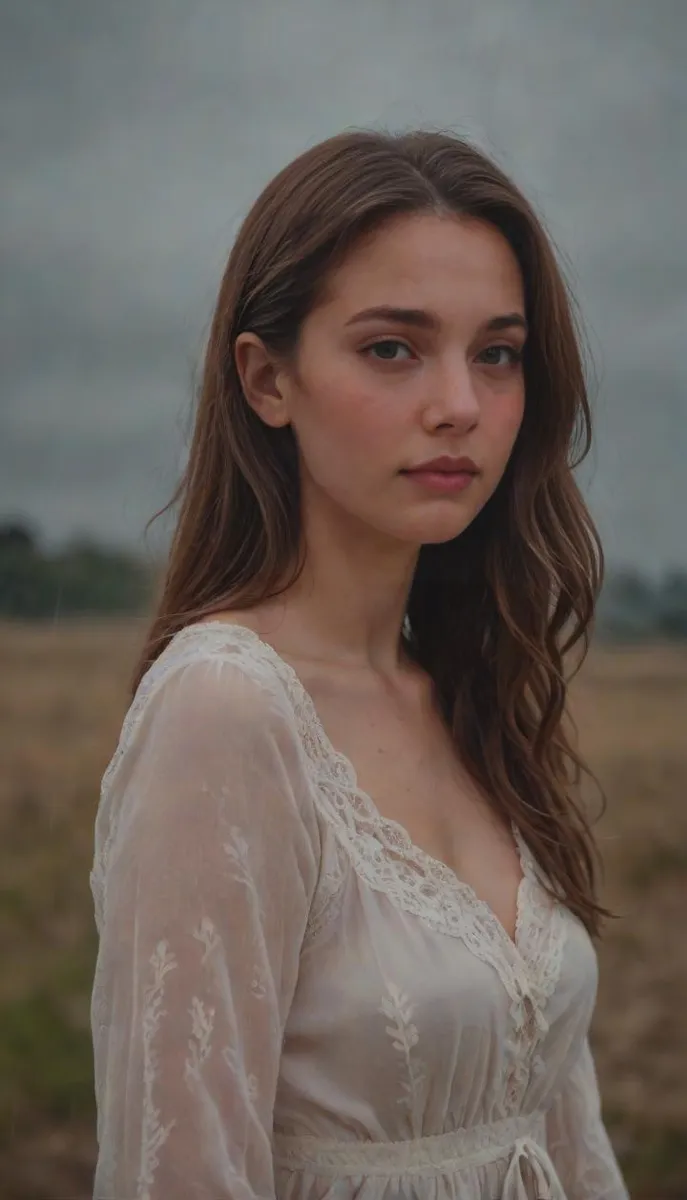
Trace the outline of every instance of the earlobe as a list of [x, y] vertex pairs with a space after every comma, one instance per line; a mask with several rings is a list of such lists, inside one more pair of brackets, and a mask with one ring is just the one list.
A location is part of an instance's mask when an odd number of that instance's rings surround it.
[[262, 420], [272, 427], [280, 427], [289, 423], [289, 419], [283, 387], [283, 380], [279, 366], [274, 360], [260, 338], [252, 333], [242, 333], [236, 340], [234, 348], [234, 360], [246, 401]]

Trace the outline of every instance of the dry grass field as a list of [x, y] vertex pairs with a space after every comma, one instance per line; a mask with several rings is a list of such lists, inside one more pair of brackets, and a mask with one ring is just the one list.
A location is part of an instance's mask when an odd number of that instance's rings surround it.
[[[88, 877], [92, 856], [93, 825], [100, 778], [113, 749], [126, 704], [126, 684], [143, 625], [133, 622], [44, 626], [0, 625], [0, 1138], [0, 1197], [7, 1200], [84, 1200], [89, 1197], [95, 1153], [89, 1002], [96, 943]], [[594, 650], [574, 687], [574, 710], [584, 748], [607, 793], [609, 809], [598, 827], [607, 868], [605, 899], [621, 917], [610, 925], [600, 950], [601, 986], [593, 1033], [607, 1121], [636, 1200], [686, 1200], [687, 1180], [687, 646]]]

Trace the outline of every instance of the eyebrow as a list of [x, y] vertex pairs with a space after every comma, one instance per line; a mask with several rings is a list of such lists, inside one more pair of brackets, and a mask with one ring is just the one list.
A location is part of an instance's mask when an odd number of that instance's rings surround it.
[[[353, 325], [376, 319], [389, 321], [435, 331], [440, 327], [440, 321], [436, 315], [426, 310], [388, 306], [380, 306], [360, 311], [346, 322], [347, 326]], [[491, 332], [503, 330], [509, 328], [519, 328], [528, 333], [528, 326], [524, 317], [518, 311], [492, 317], [486, 324], [486, 329]]]

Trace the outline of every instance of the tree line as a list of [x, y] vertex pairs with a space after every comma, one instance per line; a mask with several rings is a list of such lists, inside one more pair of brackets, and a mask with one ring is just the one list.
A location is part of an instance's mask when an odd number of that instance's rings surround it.
[[103, 547], [88, 539], [76, 539], [53, 554], [43, 550], [36, 532], [22, 522], [0, 523], [0, 617], [22, 619], [55, 619], [66, 617], [143, 613], [153, 598], [154, 571], [133, 554]]
[[[36, 531], [23, 522], [9, 521], [0, 524], [0, 617], [38, 620], [85, 616], [144, 614], [152, 603], [156, 579], [156, 567], [125, 551], [108, 549], [87, 538], [75, 540], [51, 554], [43, 548]], [[636, 569], [609, 571], [598, 608], [596, 632], [603, 639], [623, 642], [656, 639], [687, 639], [687, 570], [673, 569], [654, 581]]]

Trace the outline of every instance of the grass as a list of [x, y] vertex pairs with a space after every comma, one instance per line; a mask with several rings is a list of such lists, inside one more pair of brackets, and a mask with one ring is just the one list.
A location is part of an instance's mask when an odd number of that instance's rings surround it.
[[[87, 1200], [96, 1153], [89, 1013], [96, 940], [88, 876], [92, 859], [93, 827], [101, 775], [113, 751], [126, 705], [126, 685], [144, 626], [137, 622], [79, 623], [37, 626], [0, 624], [0, 961], [0, 1193], [4, 1200]], [[572, 699], [582, 746], [608, 795], [608, 809], [597, 829], [607, 870], [603, 898], [621, 917], [610, 924], [600, 950], [600, 991], [592, 1034], [609, 1130], [627, 1175], [633, 1200], [679, 1200], [687, 1196], [687, 1021], [687, 941], [681, 936], [687, 914], [687, 647], [642, 647], [594, 650], [573, 688]]]

